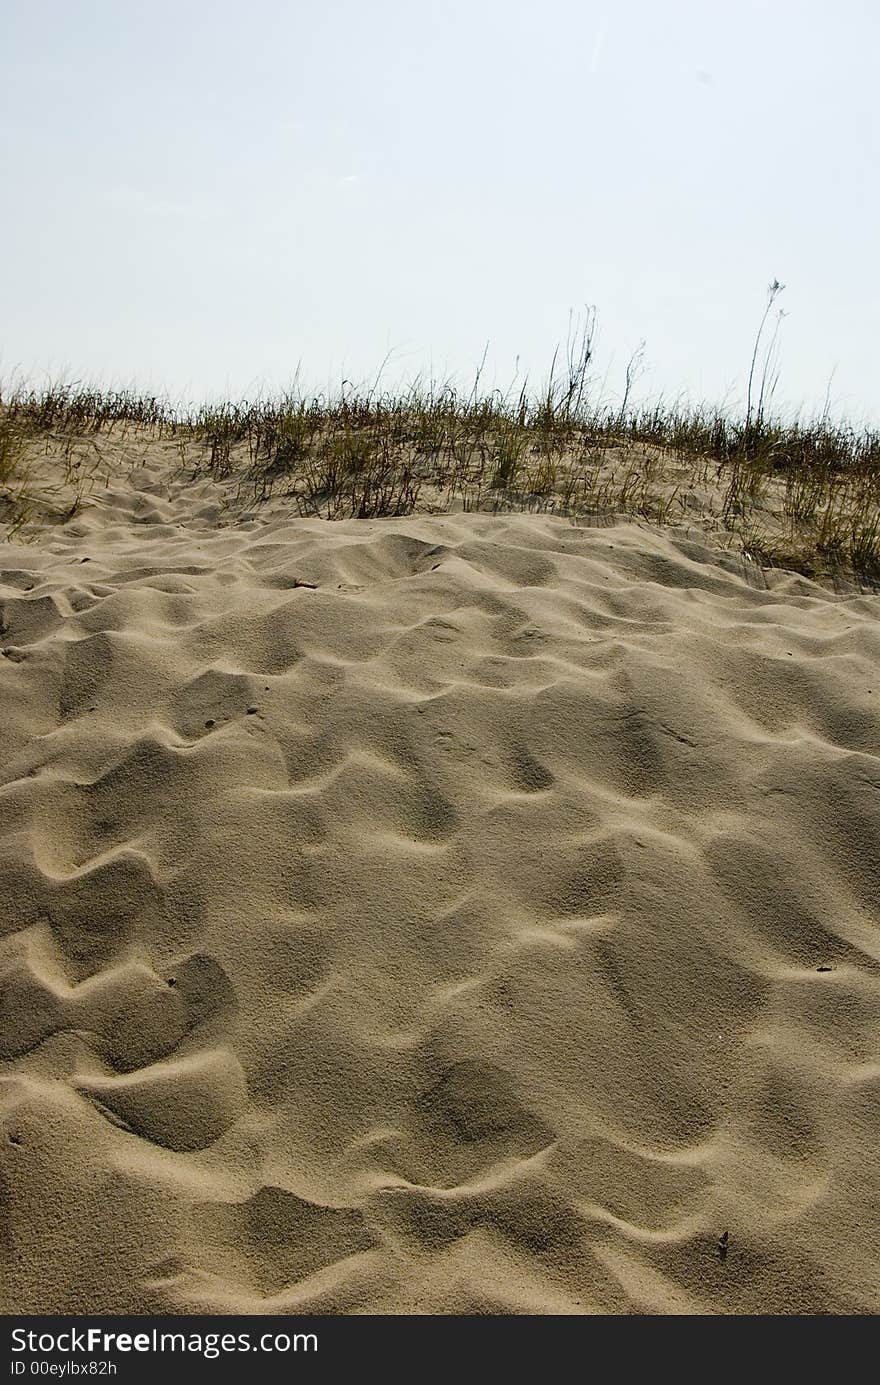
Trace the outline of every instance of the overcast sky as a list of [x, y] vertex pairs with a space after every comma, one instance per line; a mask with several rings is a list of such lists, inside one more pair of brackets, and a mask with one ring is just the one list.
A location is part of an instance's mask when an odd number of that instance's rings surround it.
[[735, 403], [742, 398], [752, 341], [770, 279], [784, 281], [780, 397], [808, 412], [822, 408], [828, 386], [837, 413], [878, 420], [880, 194], [877, 78], [880, 9], [875, 0], [661, 0], [311, 0], [1, 0], [0, 82], [3, 214], [0, 218], [0, 373], [57, 374], [164, 389], [176, 397], [245, 396], [286, 385], [300, 361], [304, 385], [321, 388], [370, 376], [389, 352], [388, 383], [417, 374], [471, 378], [489, 342], [484, 383], [507, 386], [517, 369], [540, 376], [574, 309], [598, 309], [597, 387], [619, 392], [627, 358], [644, 338], [646, 367], [639, 392]]

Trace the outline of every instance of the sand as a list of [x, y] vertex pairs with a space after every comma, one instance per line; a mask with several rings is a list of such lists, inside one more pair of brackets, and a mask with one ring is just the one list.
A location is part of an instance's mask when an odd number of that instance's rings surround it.
[[761, 570], [675, 535], [629, 524], [589, 529], [550, 516], [465, 514], [330, 524], [269, 514], [222, 527], [209, 484], [172, 490], [148, 467], [66, 525], [0, 550], [0, 1307], [7, 1312], [341, 1312], [348, 1313], [839, 1312], [880, 1311], [880, 599]]

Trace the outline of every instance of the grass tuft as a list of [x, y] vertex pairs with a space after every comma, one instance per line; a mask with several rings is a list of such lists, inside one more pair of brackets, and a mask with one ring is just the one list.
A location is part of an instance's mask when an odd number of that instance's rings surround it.
[[[571, 323], [564, 351], [555, 354], [545, 383], [536, 390], [480, 393], [480, 372], [470, 392], [418, 381], [396, 393], [346, 387], [335, 397], [288, 393], [278, 398], [180, 407], [152, 395], [61, 382], [39, 390], [18, 388], [0, 399], [0, 520], [7, 536], [27, 537], [45, 522], [63, 522], [90, 501], [113, 457], [137, 454], [151, 438], [175, 447], [185, 476], [210, 476], [224, 487], [231, 519], [243, 508], [273, 502], [295, 513], [332, 519], [406, 516], [416, 511], [529, 509], [586, 518], [619, 515], [702, 530], [768, 566], [782, 565], [818, 578], [846, 572], [861, 582], [880, 582], [880, 434], [819, 418], [784, 422], [769, 412], [776, 376], [774, 331], [757, 378], [765, 329], [781, 286], [774, 280], [753, 349], [745, 416], [706, 406], [631, 405], [630, 396], [641, 362], [641, 346], [629, 363], [624, 401], [613, 408], [593, 398], [591, 378], [595, 317]], [[53, 461], [54, 486], [33, 487], [29, 479], [47, 457]]]

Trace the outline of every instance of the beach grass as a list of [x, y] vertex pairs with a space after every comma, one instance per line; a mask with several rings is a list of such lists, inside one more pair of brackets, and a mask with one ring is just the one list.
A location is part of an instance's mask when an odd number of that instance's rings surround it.
[[[396, 391], [343, 385], [335, 395], [306, 395], [294, 389], [278, 397], [181, 406], [154, 394], [102, 388], [70, 381], [5, 389], [0, 396], [0, 533], [23, 538], [48, 522], [64, 522], [79, 511], [111, 464], [120, 444], [133, 439], [174, 440], [183, 472], [229, 481], [229, 516], [271, 500], [286, 502], [292, 514], [330, 519], [393, 517], [449, 510], [534, 510], [580, 517], [625, 516], [664, 526], [694, 527], [766, 566], [781, 566], [816, 578], [843, 573], [872, 584], [880, 577], [880, 434], [821, 416], [807, 420], [778, 418], [771, 413], [773, 356], [767, 349], [759, 382], [751, 374], [745, 412], [715, 406], [660, 402], [634, 407], [629, 400], [638, 360], [631, 361], [622, 403], [597, 403], [591, 391], [592, 325], [589, 319], [555, 356], [541, 388], [482, 391], [479, 371], [471, 390], [419, 380]], [[51, 459], [53, 484], [45, 482], [45, 459]]]

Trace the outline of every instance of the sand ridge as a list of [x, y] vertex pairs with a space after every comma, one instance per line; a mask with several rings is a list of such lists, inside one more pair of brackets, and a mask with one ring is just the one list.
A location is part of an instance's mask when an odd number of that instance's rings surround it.
[[691, 543], [632, 523], [589, 529], [549, 516], [465, 514], [333, 523], [272, 515], [218, 528], [209, 486], [173, 493], [148, 468], [84, 515], [33, 544], [0, 547], [0, 1306], [19, 1312], [596, 1312], [877, 1311], [880, 1306], [880, 930], [880, 597], [832, 592]]

